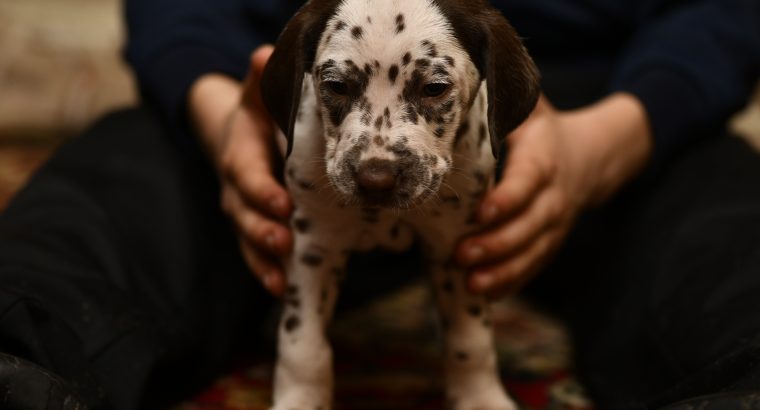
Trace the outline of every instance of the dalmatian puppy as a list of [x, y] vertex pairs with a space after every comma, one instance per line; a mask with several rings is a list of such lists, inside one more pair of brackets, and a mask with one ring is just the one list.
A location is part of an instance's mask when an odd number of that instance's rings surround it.
[[285, 28], [263, 75], [262, 98], [281, 130], [280, 147], [285, 159], [285, 182], [297, 207], [291, 222], [294, 234], [294, 252], [284, 263], [289, 281], [279, 333], [279, 355], [275, 371], [273, 410], [329, 410], [332, 405], [332, 352], [325, 335], [349, 252], [381, 246], [397, 250], [409, 246], [413, 237], [422, 242], [441, 318], [444, 341], [444, 372], [447, 407], [458, 410], [507, 410], [516, 408], [500, 383], [487, 300], [467, 292], [465, 272], [450, 262], [457, 240], [479, 228], [474, 217], [479, 201], [493, 179], [496, 155], [505, 136], [525, 119], [538, 99], [538, 76], [534, 65], [509, 23], [484, 0], [315, 0], [306, 3]]

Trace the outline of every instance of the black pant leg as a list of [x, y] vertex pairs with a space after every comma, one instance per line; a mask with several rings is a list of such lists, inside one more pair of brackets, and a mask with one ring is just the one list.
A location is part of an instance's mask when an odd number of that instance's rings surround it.
[[655, 407], [687, 397], [740, 388], [760, 388], [758, 360], [760, 356], [760, 225], [760, 156], [744, 142], [736, 138], [727, 137], [704, 142], [684, 153], [657, 178], [624, 192], [604, 207], [584, 215], [555, 262], [527, 291], [566, 319], [574, 336], [578, 370], [601, 409]]
[[199, 155], [181, 152], [169, 142], [157, 119], [148, 110], [130, 110], [109, 115], [81, 137], [62, 147], [14, 200], [0, 219], [0, 350], [34, 361], [66, 378], [95, 409], [107, 402], [115, 409], [150, 408], [166, 398], [173, 398], [218, 372], [241, 346], [253, 350], [263, 313], [272, 301], [243, 266], [230, 226], [218, 210], [218, 188], [212, 171]]

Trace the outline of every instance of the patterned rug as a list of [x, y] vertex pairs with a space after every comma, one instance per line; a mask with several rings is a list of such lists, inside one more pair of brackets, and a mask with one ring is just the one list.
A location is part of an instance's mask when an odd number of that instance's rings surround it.
[[[425, 286], [417, 285], [404, 289], [369, 306], [339, 317], [331, 327], [336, 373], [335, 410], [439, 410], [444, 408], [439, 366], [435, 319]], [[493, 314], [497, 330], [496, 339], [504, 383], [522, 409], [571, 410], [591, 410], [593, 406], [570, 373], [570, 349], [565, 334], [559, 325], [517, 301], [504, 301], [496, 304]], [[249, 365], [221, 379], [191, 401], [177, 406], [174, 410], [266, 410], [271, 399], [272, 363], [271, 357]]]

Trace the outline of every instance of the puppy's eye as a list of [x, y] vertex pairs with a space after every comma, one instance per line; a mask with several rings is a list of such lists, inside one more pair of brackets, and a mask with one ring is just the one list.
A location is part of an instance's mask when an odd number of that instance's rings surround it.
[[349, 93], [348, 85], [346, 83], [338, 81], [326, 81], [324, 83], [328, 90], [333, 93], [337, 95], [344, 96]]
[[450, 87], [450, 84], [444, 83], [429, 83], [424, 86], [423, 91], [426, 97], [438, 97], [442, 95], [448, 91]]

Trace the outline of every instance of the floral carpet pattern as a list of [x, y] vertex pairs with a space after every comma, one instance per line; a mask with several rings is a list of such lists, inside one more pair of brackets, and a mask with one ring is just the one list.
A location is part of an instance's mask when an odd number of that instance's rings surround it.
[[[444, 409], [435, 314], [425, 286], [417, 285], [402, 290], [364, 308], [342, 315], [331, 327], [336, 375], [335, 410], [439, 410]], [[585, 410], [594, 408], [570, 373], [570, 349], [565, 334], [559, 325], [518, 301], [503, 301], [494, 306], [493, 318], [497, 328], [496, 338], [504, 384], [523, 410]], [[272, 358], [247, 366], [221, 379], [192, 401], [180, 405], [173, 410], [266, 410], [271, 399]]]

